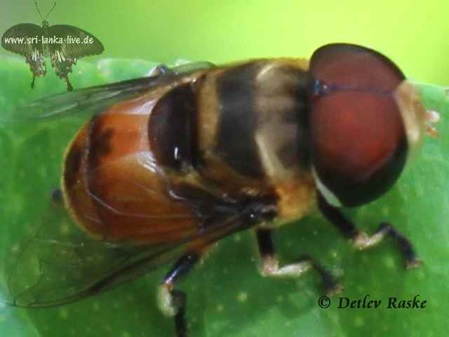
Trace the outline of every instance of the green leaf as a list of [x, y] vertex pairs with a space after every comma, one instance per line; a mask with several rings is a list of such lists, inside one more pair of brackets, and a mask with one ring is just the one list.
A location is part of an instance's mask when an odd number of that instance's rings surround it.
[[[193, 337], [344, 336], [445, 336], [448, 330], [449, 303], [447, 299], [449, 279], [449, 226], [445, 223], [449, 218], [449, 147], [448, 126], [449, 102], [445, 88], [419, 84], [426, 107], [440, 112], [439, 139], [427, 138], [420, 153], [391, 191], [380, 200], [346, 213], [364, 230], [373, 232], [380, 221], [390, 221], [411, 239], [424, 263], [421, 268], [404, 271], [401, 257], [392, 240], [387, 240], [377, 247], [361, 252], [355, 250], [340, 236], [336, 229], [316, 213], [294, 224], [279, 229], [276, 240], [283, 261], [292, 261], [307, 252], [338, 276], [345, 288], [344, 292], [331, 298], [331, 308], [321, 309], [317, 304], [321, 291], [319, 277], [312, 272], [299, 279], [279, 280], [262, 278], [257, 271], [257, 256], [252, 232], [243, 232], [224, 239], [209, 255], [204, 264], [194, 270], [181, 286], [188, 294], [187, 316]], [[172, 322], [157, 310], [155, 289], [167, 269], [162, 268], [138, 280], [103, 294], [68, 305], [46, 309], [20, 309], [0, 303], [0, 336], [16, 337], [103, 336], [117, 337], [136, 336], [174, 336]], [[64, 149], [79, 125], [54, 121], [41, 126], [0, 124], [0, 284], [4, 284], [8, 276], [1, 274], [19, 239], [40, 214], [49, 193], [57, 184]], [[66, 89], [64, 83], [51, 74], [37, 80], [35, 90], [30, 90], [31, 74], [22, 59], [2, 57], [0, 61], [0, 119], [10, 116], [17, 105]], [[102, 60], [95, 64], [81, 62], [75, 67], [71, 79], [75, 88], [121, 80], [146, 75], [155, 63], [130, 60]], [[372, 299], [383, 300], [379, 309], [338, 309], [339, 298], [360, 299], [367, 295]], [[387, 309], [388, 298], [411, 299], [416, 295], [428, 302], [425, 309]]]

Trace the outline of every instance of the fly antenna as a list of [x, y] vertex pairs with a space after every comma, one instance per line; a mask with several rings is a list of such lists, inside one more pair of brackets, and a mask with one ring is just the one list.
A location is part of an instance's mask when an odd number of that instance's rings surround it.
[[56, 2], [54, 2], [53, 6], [49, 11], [45, 17], [45, 19], [42, 15], [39, 8], [38, 3], [39, 2], [35, 1], [35, 5], [38, 13], [42, 20], [45, 21], [50, 14], [52, 12], [56, 5]]

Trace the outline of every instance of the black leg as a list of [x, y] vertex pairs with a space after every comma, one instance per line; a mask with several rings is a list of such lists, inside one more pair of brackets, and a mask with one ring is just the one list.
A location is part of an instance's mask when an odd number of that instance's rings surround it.
[[261, 271], [262, 275], [272, 277], [299, 277], [305, 272], [312, 268], [318, 272], [322, 280], [324, 288], [326, 294], [331, 294], [340, 292], [342, 288], [336, 281], [332, 274], [308, 255], [301, 256], [295, 263], [285, 265], [281, 267], [275, 253], [275, 249], [272, 238], [272, 230], [268, 229], [257, 229], [256, 232], [258, 246], [262, 261]]
[[190, 253], [181, 257], [167, 274], [164, 279], [159, 289], [159, 305], [162, 312], [166, 315], [174, 318], [175, 328], [177, 337], [187, 337], [187, 327], [185, 318], [186, 302], [186, 294], [183, 292], [175, 289], [175, 284], [188, 274], [194, 265], [198, 262], [200, 257], [198, 253]]
[[345, 237], [350, 239], [357, 248], [361, 249], [365, 249], [376, 245], [383, 240], [384, 237], [388, 235], [395, 239], [405, 259], [405, 264], [407, 268], [415, 267], [421, 265], [421, 260], [417, 258], [411, 242], [402, 234], [398, 231], [389, 223], [381, 223], [373, 235], [371, 236], [364, 232], [359, 230], [350, 220], [346, 218], [340, 210], [328, 203], [322, 195], [318, 195], [318, 206], [324, 216], [332, 223], [336, 226]]

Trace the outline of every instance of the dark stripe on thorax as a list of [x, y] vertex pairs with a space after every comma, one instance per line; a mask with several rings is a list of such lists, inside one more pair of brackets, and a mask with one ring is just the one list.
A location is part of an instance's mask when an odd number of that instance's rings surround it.
[[215, 150], [217, 154], [227, 163], [243, 175], [255, 178], [262, 178], [264, 174], [259, 158], [258, 152], [254, 136], [257, 123], [257, 113], [255, 110], [255, 99], [256, 94], [255, 79], [260, 68], [261, 63], [255, 62], [232, 68], [222, 73], [217, 79], [217, 92], [219, 108], [219, 120], [216, 139]]

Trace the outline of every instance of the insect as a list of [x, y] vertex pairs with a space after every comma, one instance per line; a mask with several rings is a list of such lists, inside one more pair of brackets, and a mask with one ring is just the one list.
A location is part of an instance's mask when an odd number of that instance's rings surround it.
[[102, 43], [93, 35], [79, 28], [69, 25], [49, 25], [47, 18], [56, 6], [56, 2], [44, 18], [39, 9], [37, 2], [35, 2], [36, 9], [42, 20], [42, 27], [30, 23], [26, 23], [15, 25], [8, 29], [2, 36], [2, 47], [11, 52], [24, 56], [27, 64], [29, 64], [33, 77], [30, 88], [34, 88], [36, 77], [45, 76], [47, 72], [45, 57], [50, 57], [52, 66], [57, 76], [65, 81], [68, 92], [74, 90], [68, 78], [68, 74], [72, 71], [72, 66], [76, 64], [78, 59], [86, 56], [100, 54], [105, 50]]
[[[341, 207], [354, 207], [368, 203], [384, 194], [398, 179], [409, 156], [432, 126], [428, 125], [429, 116], [422, 105], [417, 91], [393, 62], [374, 50], [351, 44], [328, 44], [315, 51], [309, 61], [301, 59], [263, 59], [222, 66], [201, 63], [170, 69], [161, 66], [154, 76], [88, 88], [42, 99], [25, 107], [28, 121], [59, 120], [75, 116], [88, 117], [68, 145], [62, 164], [61, 186], [53, 195], [54, 202], [62, 206], [54, 210], [55, 217], [38, 226], [19, 248], [15, 258], [10, 259], [6, 277], [11, 304], [26, 307], [43, 307], [72, 302], [104, 291], [168, 263], [173, 263], [159, 286], [159, 305], [163, 313], [174, 318], [176, 337], [186, 336], [186, 294], [178, 289], [178, 284], [216, 241], [246, 228], [255, 230], [262, 263], [260, 268], [263, 275], [278, 277], [299, 276], [311, 268], [321, 275], [325, 292], [339, 291], [339, 286], [334, 277], [313, 258], [305, 256], [291, 264], [280, 266], [272, 238], [274, 230], [283, 224], [302, 218], [316, 206], [356, 247], [362, 249], [378, 244], [385, 235], [394, 236], [409, 268], [421, 264], [409, 240], [389, 223], [382, 223], [372, 236], [362, 231], [342, 213]], [[64, 221], [70, 224], [61, 230], [56, 221]]]

